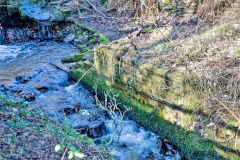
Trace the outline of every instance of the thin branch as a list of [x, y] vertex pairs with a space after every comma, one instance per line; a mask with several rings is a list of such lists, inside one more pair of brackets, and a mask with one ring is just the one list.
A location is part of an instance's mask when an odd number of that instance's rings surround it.
[[55, 64], [51, 62], [50, 63], [50, 64], [58, 69], [63, 71], [68, 74], [69, 74], [69, 72], [56, 64]]
[[68, 146], [65, 150], [63, 155], [62, 156], [61, 160], [64, 160], [64, 158], [67, 152], [68, 148]]
[[17, 3], [13, 3], [15, 4], [7, 5], [0, 5], [0, 7], [4, 7], [17, 6], [19, 4]]
[[[71, 89], [74, 89], [84, 77], [88, 72], [94, 68], [96, 67], [94, 66], [91, 67], [91, 68], [87, 70], [75, 84], [73, 88]], [[58, 111], [61, 107], [63, 105], [59, 105], [56, 111], [56, 117], [58, 115]], [[66, 99], [69, 94], [68, 92], [63, 99], [63, 101]], [[62, 102], [62, 104], [63, 104], [63, 103]]]
[[228, 113], [231, 113], [236, 119], [240, 124], [240, 119], [234, 114], [232, 110], [229, 109], [229, 107], [216, 98], [211, 92], [208, 93], [218, 102], [227, 110], [230, 112]]
[[109, 17], [105, 17], [107, 16], [104, 14], [96, 8], [97, 7], [93, 5], [89, 0], [85, 0], [90, 6], [104, 18], [108, 18]]

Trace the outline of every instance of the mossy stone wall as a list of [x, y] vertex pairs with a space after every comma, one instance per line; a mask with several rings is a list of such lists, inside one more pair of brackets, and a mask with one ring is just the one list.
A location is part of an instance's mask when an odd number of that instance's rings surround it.
[[[96, 48], [94, 50], [95, 63], [97, 75], [94, 79], [99, 79], [102, 84], [95, 83], [96, 85], [105, 86], [104, 88], [113, 88], [122, 94], [120, 101], [121, 104], [133, 106], [134, 109], [130, 113], [136, 121], [150, 128], [157, 132], [159, 131], [182, 150], [188, 158], [203, 159], [222, 159], [219, 157], [223, 156], [223, 159], [235, 159], [239, 157], [232, 144], [229, 148], [224, 145], [225, 139], [218, 137], [212, 137], [213, 135], [209, 129], [208, 136], [200, 136], [198, 132], [196, 132], [194, 128], [198, 121], [198, 117], [207, 117], [210, 115], [210, 111], [202, 108], [204, 101], [201, 97], [201, 91], [196, 89], [195, 85], [198, 83], [197, 79], [191, 75], [183, 74], [178, 68], [171, 71], [167, 71], [149, 62], [144, 62], [140, 57], [136, 51], [130, 49], [130, 47], [125, 47], [121, 41], [112, 43], [111, 45], [103, 45]], [[193, 147], [188, 148], [196, 141], [198, 141], [194, 147], [193, 152], [189, 149]], [[204, 140], [212, 142], [206, 145]], [[235, 136], [235, 132], [231, 131], [231, 135]], [[125, 99], [130, 99], [131, 103]], [[178, 132], [179, 128], [183, 131]], [[200, 153], [196, 155], [195, 151]], [[239, 137], [236, 141], [240, 141]]]
[[123, 91], [128, 95], [144, 104], [153, 106], [159, 109], [159, 113], [164, 119], [169, 121], [174, 124], [178, 125], [186, 129], [190, 129], [194, 123], [194, 115], [184, 111], [186, 110], [197, 111], [200, 102], [195, 94], [192, 94], [190, 84], [183, 84], [187, 77], [182, 76], [176, 71], [169, 73], [158, 68], [153, 65], [149, 63], [139, 63], [133, 58], [137, 56], [132, 51], [128, 51], [128, 54], [132, 54], [132, 56], [123, 56], [124, 48], [117, 44], [109, 46], [102, 46], [95, 49], [94, 54], [95, 60], [95, 64], [98, 74], [102, 76], [105, 82], [110, 86], [114, 87]]
[[[166, 136], [172, 143], [178, 147], [187, 159], [204, 160], [209, 160], [218, 159], [220, 160], [225, 159], [229, 159], [234, 160], [239, 158], [235, 151], [224, 146], [209, 139], [207, 139], [194, 132], [192, 132], [183, 128], [180, 128], [174, 124], [164, 119], [159, 113], [159, 109], [156, 108], [150, 105], [145, 105], [130, 96], [126, 94], [126, 91], [119, 89], [114, 88], [106, 84], [105, 78], [98, 74], [95, 70], [91, 70], [88, 74], [85, 75], [81, 81], [82, 83], [91, 88], [97, 85], [97, 90], [99, 95], [104, 95], [104, 92], [111, 90], [113, 94], [118, 95], [117, 101], [121, 104], [127, 105], [133, 109], [129, 113], [128, 111], [128, 116], [143, 126], [148, 128], [159, 134]], [[76, 81], [83, 76], [86, 70], [80, 69], [75, 69], [70, 72], [71, 77]]]

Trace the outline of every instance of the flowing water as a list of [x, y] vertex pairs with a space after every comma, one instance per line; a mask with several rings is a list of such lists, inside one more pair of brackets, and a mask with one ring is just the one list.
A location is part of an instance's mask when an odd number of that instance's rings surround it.
[[74, 46], [67, 44], [52, 42], [29, 41], [31, 42], [20, 43], [12, 45], [0, 45], [0, 84], [6, 94], [13, 97], [17, 100], [28, 102], [32, 107], [44, 109], [49, 116], [56, 118], [56, 116], [61, 123], [63, 120], [63, 113], [67, 113], [67, 117], [72, 123], [73, 127], [82, 133], [86, 133], [90, 137], [98, 144], [112, 140], [108, 147], [113, 155], [118, 159], [138, 159], [142, 160], [149, 159], [154, 159], [158, 160], [162, 159], [171, 160], [178, 160], [182, 159], [180, 154], [177, 149], [166, 140], [155, 134], [146, 130], [135, 122], [126, 118], [122, 122], [122, 127], [115, 128], [115, 123], [106, 112], [95, 106], [94, 94], [81, 84], [76, 86], [73, 83], [68, 77], [67, 73], [57, 68], [51, 64], [58, 64], [67, 70], [69, 66], [62, 66], [60, 59], [63, 57], [70, 56], [79, 51]]

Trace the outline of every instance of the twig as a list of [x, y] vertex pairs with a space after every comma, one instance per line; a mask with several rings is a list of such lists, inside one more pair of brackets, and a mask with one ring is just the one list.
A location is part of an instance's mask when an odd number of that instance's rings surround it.
[[63, 71], [68, 74], [69, 74], [69, 72], [61, 67], [51, 62], [49, 63], [58, 69]]
[[142, 27], [138, 27], [138, 30], [137, 31], [132, 33], [128, 38], [130, 39], [128, 40], [132, 40], [139, 36], [142, 32]]
[[112, 7], [114, 8], [107, 9], [106, 13], [107, 11], [107, 13], [112, 12], [118, 9], [115, 8], [117, 7]]
[[79, 4], [80, 3], [76, 2], [76, 0], [74, 0], [74, 2], [76, 5], [79, 17], [81, 17], [81, 12], [79, 8]]
[[89, 0], [85, 0], [90, 6], [104, 18], [108, 18], [109, 17], [105, 17], [107, 16], [105, 15], [94, 6]]
[[228, 113], [231, 113], [236, 119], [240, 124], [240, 120], [233, 112], [233, 111], [228, 108], [228, 106], [223, 103], [219, 100], [210, 92], [208, 93], [218, 102], [226, 109], [230, 112]]
[[238, 135], [240, 128], [240, 124], [239, 126], [236, 133], [235, 140], [235, 145], [234, 143], [236, 152], [239, 152], [239, 150], [237, 150], [238, 142]]
[[[95, 93], [96, 105], [97, 106], [102, 109], [106, 111], [110, 114], [111, 119], [113, 119], [114, 128], [114, 132], [110, 138], [110, 139], [105, 145], [106, 148], [113, 140], [118, 131], [119, 126], [120, 128], [120, 130], [118, 134], [118, 138], [117, 143], [119, 142], [119, 138], [121, 134], [122, 130], [123, 120], [125, 116], [125, 113], [132, 109], [128, 107], [123, 105], [122, 107], [126, 108], [124, 109], [126, 110], [122, 112], [120, 108], [118, 107], [120, 104], [121, 103], [117, 103], [117, 99], [118, 95], [111, 93], [111, 91], [108, 91], [104, 92], [104, 100], [103, 104], [98, 98], [97, 93], [97, 86], [94, 86]], [[120, 115], [116, 114], [119, 113]]]
[[5, 5], [0, 5], [0, 7], [4, 7], [17, 6], [19, 4], [17, 3], [13, 3], [15, 4]]
[[91, 11], [90, 9], [82, 5], [77, 2], [77, 6], [78, 5], [82, 8], [86, 10]]
[[78, 17], [79, 19], [83, 19], [96, 18], [103, 18], [100, 16], [89, 16], [87, 17]]
[[[94, 66], [91, 67], [91, 68], [87, 70], [75, 84], [73, 88], [71, 89], [74, 89], [79, 83], [88, 72], [94, 68], [96, 67]], [[56, 116], [58, 116], [58, 111], [62, 105], [59, 105], [56, 111]], [[69, 94], [68, 92], [63, 99], [63, 101], [66, 99]], [[62, 104], [63, 104], [63, 103], [62, 102]]]
[[64, 160], [64, 158], [67, 152], [68, 148], [68, 146], [65, 150], [63, 155], [62, 156], [61, 160]]

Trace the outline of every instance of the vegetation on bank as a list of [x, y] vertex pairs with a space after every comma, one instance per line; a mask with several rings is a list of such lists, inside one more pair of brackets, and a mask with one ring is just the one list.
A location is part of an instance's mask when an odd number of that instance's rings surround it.
[[109, 153], [99, 149], [94, 143], [92, 139], [88, 138], [85, 134], [79, 134], [76, 130], [72, 129], [70, 122], [66, 120], [61, 124], [58, 123], [52, 120], [47, 116], [40, 110], [31, 108], [27, 104], [14, 102], [14, 101], [2, 94], [0, 96], [0, 141], [0, 159], [57, 159], [55, 160], [64, 159], [94, 159], [94, 158], [103, 160], [110, 159], [111, 155]]

